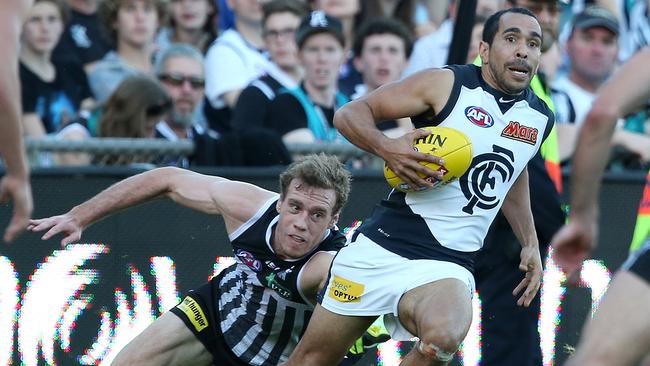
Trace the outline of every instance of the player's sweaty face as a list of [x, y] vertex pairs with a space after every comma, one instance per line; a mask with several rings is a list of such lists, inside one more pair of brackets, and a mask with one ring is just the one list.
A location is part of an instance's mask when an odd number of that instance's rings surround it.
[[541, 54], [542, 32], [539, 24], [534, 18], [524, 14], [508, 13], [501, 17], [498, 30], [489, 49], [489, 65], [490, 73], [497, 88], [509, 94], [518, 94], [527, 88], [538, 67]]
[[273, 248], [281, 258], [299, 258], [309, 253], [320, 243], [326, 232], [336, 221], [337, 215], [332, 214], [336, 199], [335, 190], [312, 187], [298, 179], [294, 179], [289, 185], [286, 196], [278, 203], [278, 209], [280, 216], [275, 232]]

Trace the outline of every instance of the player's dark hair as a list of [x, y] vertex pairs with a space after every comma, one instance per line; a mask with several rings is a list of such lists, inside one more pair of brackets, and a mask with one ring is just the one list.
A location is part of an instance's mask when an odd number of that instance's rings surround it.
[[482, 36], [482, 40], [491, 46], [499, 27], [499, 23], [501, 18], [504, 14], [511, 13], [521, 14], [529, 16], [537, 20], [537, 17], [529, 10], [525, 8], [517, 7], [501, 10], [491, 15], [485, 22], [483, 31]]
[[354, 57], [360, 57], [365, 42], [367, 38], [374, 35], [389, 34], [395, 35], [403, 41], [406, 58], [409, 58], [411, 54], [413, 46], [413, 36], [411, 32], [403, 22], [389, 18], [374, 18], [362, 24], [355, 37], [353, 45]]
[[333, 214], [339, 213], [342, 208], [347, 202], [350, 190], [351, 180], [351, 174], [339, 160], [337, 157], [321, 153], [319, 154], [312, 154], [299, 161], [292, 163], [284, 172], [280, 174], [280, 180], [281, 194], [282, 198], [286, 197], [291, 181], [297, 178], [301, 180], [307, 185], [318, 188], [327, 189], [334, 189], [336, 196], [336, 201], [333, 210]]

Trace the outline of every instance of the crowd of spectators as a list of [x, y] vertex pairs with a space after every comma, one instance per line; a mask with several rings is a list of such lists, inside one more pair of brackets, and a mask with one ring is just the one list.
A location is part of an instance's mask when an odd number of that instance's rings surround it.
[[[460, 0], [118, 0], [36, 0], [23, 23], [20, 56], [24, 134], [34, 139], [50, 136], [59, 139], [81, 140], [93, 137], [163, 138], [168, 140], [191, 139], [195, 144], [195, 153], [188, 158], [164, 156], [155, 163], [184, 166], [197, 165], [282, 165], [292, 161], [287, 146], [294, 144], [347, 144], [331, 123], [335, 110], [345, 103], [390, 82], [430, 67], [441, 67], [446, 64]], [[605, 0], [544, 1], [522, 0], [524, 6], [533, 7], [549, 2], [548, 11], [561, 13], [562, 24], [551, 24], [543, 30], [558, 41], [546, 44], [542, 71], [551, 89], [555, 107], [562, 162], [570, 162], [575, 137], [598, 88], [614, 73], [617, 67], [650, 41], [647, 0], [621, 3]], [[650, 146], [647, 110], [621, 121], [615, 142], [640, 167], [650, 161]], [[467, 63], [475, 62], [485, 18], [497, 10], [513, 4], [510, 0], [478, 0]], [[40, 155], [39, 165], [82, 165], [98, 161], [83, 155]], [[381, 129], [395, 137], [413, 128], [409, 119], [382, 122]]]

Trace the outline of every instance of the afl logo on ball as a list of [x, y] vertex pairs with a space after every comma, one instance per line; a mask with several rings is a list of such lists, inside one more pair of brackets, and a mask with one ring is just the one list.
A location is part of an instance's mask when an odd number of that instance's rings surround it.
[[467, 118], [473, 123], [478, 126], [484, 128], [488, 128], [493, 126], [494, 122], [492, 116], [481, 107], [474, 106], [470, 106], [465, 109], [465, 113]]

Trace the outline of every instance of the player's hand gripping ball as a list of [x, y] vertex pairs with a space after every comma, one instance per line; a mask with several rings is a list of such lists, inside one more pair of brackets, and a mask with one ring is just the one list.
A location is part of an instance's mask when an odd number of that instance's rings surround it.
[[[424, 127], [423, 129], [431, 131], [429, 135], [415, 140], [413, 146], [414, 149], [420, 152], [444, 158], [445, 163], [443, 167], [436, 164], [428, 162], [421, 162], [421, 164], [426, 166], [433, 170], [442, 171], [444, 175], [442, 180], [438, 180], [432, 177], [419, 176], [433, 182], [433, 188], [443, 186], [456, 180], [462, 176], [470, 166], [473, 156], [471, 142], [464, 133], [452, 128], [436, 126], [434, 127]], [[403, 192], [410, 192], [415, 191], [391, 170], [388, 166], [384, 165], [384, 175], [388, 183], [394, 188]]]

